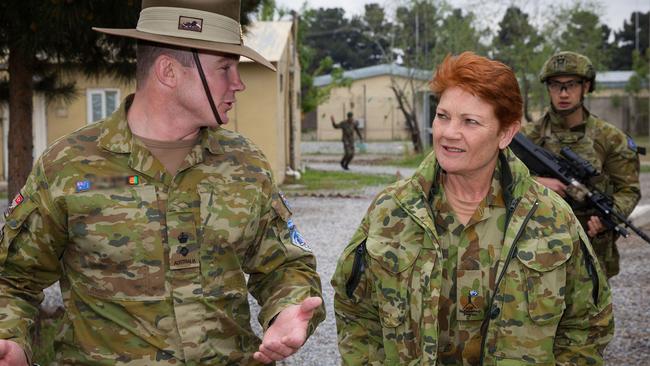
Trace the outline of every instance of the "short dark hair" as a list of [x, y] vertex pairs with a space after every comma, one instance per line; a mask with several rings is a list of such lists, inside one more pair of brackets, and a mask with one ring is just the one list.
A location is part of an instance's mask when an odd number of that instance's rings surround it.
[[139, 40], [137, 43], [136, 54], [137, 58], [136, 75], [136, 87], [143, 86], [148, 76], [149, 72], [157, 58], [162, 55], [167, 55], [177, 60], [182, 66], [189, 67], [194, 63], [193, 58], [192, 51], [187, 48], [163, 44], [147, 41]]
[[347, 115], [348, 118], [353, 117], [353, 112], [348, 112]]

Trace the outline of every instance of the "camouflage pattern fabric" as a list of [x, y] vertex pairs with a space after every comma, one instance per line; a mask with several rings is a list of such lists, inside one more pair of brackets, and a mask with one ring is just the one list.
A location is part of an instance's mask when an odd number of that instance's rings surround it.
[[358, 129], [358, 123], [359, 122], [345, 119], [337, 124], [333, 123], [333, 127], [336, 129], [342, 129], [342, 140], [344, 148], [344, 155], [341, 162], [344, 167], [347, 167], [354, 157], [355, 151], [354, 141], [355, 139], [354, 135], [355, 131], [360, 137], [361, 135]]
[[[580, 156], [591, 163], [602, 174], [591, 180], [595, 187], [612, 197], [616, 208], [624, 217], [629, 216], [641, 197], [639, 180], [640, 164], [636, 148], [631, 139], [614, 126], [588, 112], [585, 108], [586, 121], [571, 129], [565, 127], [563, 118], [551, 110], [535, 123], [526, 125], [522, 132], [533, 142], [559, 155], [561, 148], [565, 146], [569, 147]], [[607, 231], [590, 240], [609, 278], [619, 273], [619, 256], [615, 242], [617, 237], [613, 231]], [[569, 202], [585, 230], [587, 229], [587, 222], [592, 215], [598, 215], [596, 211], [583, 204], [568, 199]]]
[[[7, 213], [0, 249], [0, 337], [16, 341], [31, 355], [29, 332], [45, 287], [60, 279], [66, 311], [55, 342], [56, 364], [111, 365], [242, 365], [256, 364], [252, 357], [261, 342], [251, 329], [247, 296], [250, 292], [261, 305], [259, 320], [265, 329], [281, 310], [310, 296], [322, 296], [314, 257], [306, 245], [295, 241], [297, 230], [290, 218], [291, 214], [272, 179], [269, 166], [261, 151], [240, 135], [220, 128], [202, 130], [197, 144], [186, 158], [175, 177], [171, 175], [129, 131], [124, 104], [107, 120], [83, 128], [55, 142], [37, 162], [21, 193], [23, 200]], [[324, 318], [324, 307], [315, 313], [309, 332]]]
[[[488, 302], [492, 295], [495, 287], [498, 254], [502, 248], [503, 232], [506, 219], [506, 209], [500, 182], [501, 172], [500, 164], [494, 172], [490, 190], [466, 225], [462, 224], [457, 218], [450, 203], [446, 199], [444, 188], [435, 191], [432, 202], [434, 221], [442, 255], [440, 261], [442, 272], [438, 317], [440, 333], [438, 344], [438, 365], [475, 365], [479, 363], [481, 344], [480, 326], [487, 312]], [[442, 173], [436, 183], [442, 185]]]
[[334, 128], [342, 130], [342, 140], [347, 149], [347, 145], [349, 144], [354, 152], [354, 138], [355, 140], [354, 134], [358, 127], [358, 123], [355, 121], [343, 120], [337, 124], [333, 124]]
[[[501, 169], [505, 169], [501, 183], [505, 205], [512, 214], [507, 221], [497, 212], [499, 225], [492, 230], [503, 228], [501, 246], [492, 253], [478, 250], [477, 279], [468, 282], [494, 287], [487, 290], [497, 294], [472, 316], [485, 319], [486, 337], [478, 349], [484, 353], [484, 365], [603, 365], [602, 353], [613, 334], [611, 292], [587, 238], [568, 205], [556, 194], [538, 184], [530, 177], [527, 168], [507, 149], [502, 155]], [[443, 282], [452, 280], [443, 265], [444, 255], [433, 205], [435, 192], [440, 188], [435, 179], [440, 169], [432, 152], [412, 177], [389, 186], [376, 197], [351, 241], [342, 254], [332, 280], [339, 346], [344, 365], [423, 365], [446, 364], [439, 352], [443, 325], [440, 320], [445, 304], [457, 300], [443, 298]], [[362, 262], [365, 269], [349, 298], [345, 286], [351, 279], [357, 251], [365, 243], [366, 250]]]

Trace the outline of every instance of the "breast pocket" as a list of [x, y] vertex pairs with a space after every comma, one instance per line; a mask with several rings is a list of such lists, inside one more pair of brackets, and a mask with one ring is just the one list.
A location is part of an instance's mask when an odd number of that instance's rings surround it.
[[566, 265], [571, 256], [573, 244], [569, 233], [555, 233], [555, 234], [537, 239], [531, 239], [520, 243], [516, 256], [511, 265], [513, 270], [508, 272], [503, 297], [501, 316], [498, 322], [499, 335], [496, 356], [533, 364], [554, 365], [553, 346], [556, 332], [565, 309]]
[[64, 255], [64, 260], [73, 286], [96, 297], [123, 300], [145, 300], [162, 298], [165, 293], [164, 253], [161, 235], [160, 211], [157, 206], [155, 187], [148, 185], [108, 189], [100, 189], [68, 195], [65, 200], [68, 210], [68, 233], [70, 242]]
[[421, 325], [412, 318], [411, 308], [419, 308], [418, 304], [411, 304], [419, 296], [413, 296], [412, 292], [418, 292], [421, 287], [418, 280], [417, 286], [413, 280], [413, 270], [415, 261], [420, 251], [420, 243], [392, 243], [379, 241], [371, 237], [366, 240], [367, 251], [371, 259], [369, 267], [373, 285], [373, 296], [375, 300], [382, 329], [383, 347], [383, 364], [389, 365], [408, 364], [420, 359], [421, 355], [417, 328]]
[[246, 302], [247, 297], [246, 282], [241, 266], [251, 245], [255, 241], [259, 222], [259, 209], [260, 194], [259, 189], [245, 182], [234, 182], [229, 184], [213, 185], [202, 185], [197, 188], [200, 195], [201, 270], [203, 275], [204, 296], [210, 297], [214, 301], [221, 301], [221, 306], [228, 307], [248, 306]]

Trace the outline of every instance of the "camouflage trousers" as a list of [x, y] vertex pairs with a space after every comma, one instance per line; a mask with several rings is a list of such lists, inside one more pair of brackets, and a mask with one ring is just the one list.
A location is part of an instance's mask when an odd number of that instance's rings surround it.
[[354, 141], [347, 140], [343, 140], [344, 150], [344, 155], [341, 161], [341, 164], [344, 169], [348, 169], [347, 168], [349, 164], [352, 160], [355, 152]]

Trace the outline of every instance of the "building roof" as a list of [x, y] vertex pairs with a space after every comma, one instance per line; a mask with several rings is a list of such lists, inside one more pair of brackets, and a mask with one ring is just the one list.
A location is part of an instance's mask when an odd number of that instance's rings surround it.
[[[270, 62], [279, 62], [281, 58], [291, 34], [293, 21], [275, 21], [273, 22], [263, 21], [253, 23], [247, 27], [247, 31], [244, 35], [244, 45], [248, 46], [259, 53]], [[247, 58], [241, 57], [243, 62], [252, 62]]]
[[[382, 64], [346, 71], [344, 72], [343, 76], [354, 80], [364, 79], [373, 77], [386, 75], [406, 77], [406, 78], [413, 77], [420, 80], [426, 81], [430, 80], [432, 76], [432, 72], [430, 71], [418, 69], [412, 69], [393, 64]], [[329, 74], [314, 78], [314, 86], [319, 87], [327, 85], [332, 82], [332, 78]]]
[[634, 73], [633, 71], [603, 71], [601, 72], [597, 72], [596, 77], [596, 87], [603, 89], [624, 89], [629, 79]]

